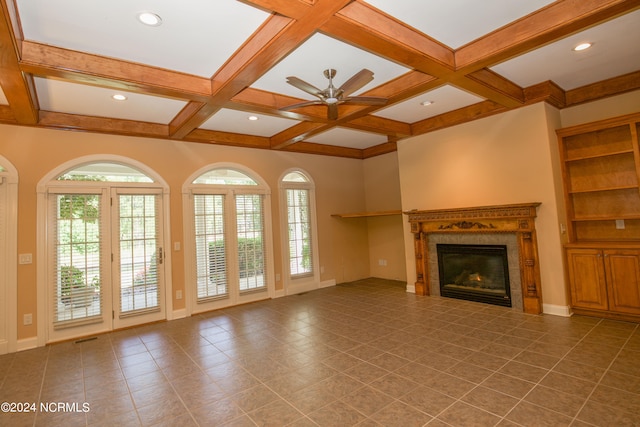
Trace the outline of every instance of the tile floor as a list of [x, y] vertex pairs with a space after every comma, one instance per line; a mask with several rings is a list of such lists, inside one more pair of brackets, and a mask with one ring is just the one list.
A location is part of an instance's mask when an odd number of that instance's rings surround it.
[[0, 357], [0, 402], [63, 404], [76, 411], [13, 413], [0, 413], [0, 426], [136, 426], [140, 425], [197, 426], [449, 426], [640, 426], [640, 331], [637, 324], [575, 316], [571, 318], [526, 315], [510, 309], [437, 297], [420, 297], [406, 293], [402, 283], [377, 279], [369, 279], [303, 294], [198, 315], [194, 317], [107, 334], [83, 343], [64, 343]]

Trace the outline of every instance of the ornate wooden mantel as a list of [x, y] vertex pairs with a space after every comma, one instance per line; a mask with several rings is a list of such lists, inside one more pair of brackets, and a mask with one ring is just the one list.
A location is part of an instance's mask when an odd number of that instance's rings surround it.
[[535, 225], [536, 209], [541, 203], [524, 203], [520, 204], [436, 210], [415, 210], [404, 212], [408, 216], [412, 232], [415, 237], [414, 243], [416, 262], [416, 275], [415, 292], [419, 295], [429, 295], [428, 276], [429, 278], [428, 247], [427, 241], [429, 233], [516, 233], [519, 249], [520, 269], [523, 297], [523, 312], [534, 314], [540, 314], [542, 310], [539, 263]]

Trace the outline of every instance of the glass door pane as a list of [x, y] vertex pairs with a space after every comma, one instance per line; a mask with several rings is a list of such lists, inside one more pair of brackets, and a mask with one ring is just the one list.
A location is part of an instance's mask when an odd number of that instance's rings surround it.
[[57, 194], [52, 197], [54, 205], [52, 210], [56, 217], [54, 222], [55, 280], [50, 281], [54, 285], [53, 294], [53, 319], [54, 329], [93, 321], [101, 321], [102, 307], [101, 300], [102, 287], [101, 278], [101, 194]]
[[220, 194], [195, 194], [194, 199], [194, 210], [196, 254], [197, 300], [199, 304], [215, 299], [224, 298], [229, 296], [227, 277], [227, 264], [225, 230], [225, 214], [224, 210], [225, 196]]
[[266, 288], [264, 249], [264, 229], [263, 196], [258, 194], [237, 194], [236, 199], [236, 217], [239, 285], [240, 292], [262, 290]]
[[161, 311], [159, 266], [163, 263], [163, 253], [159, 241], [158, 200], [159, 196], [154, 194], [118, 194], [119, 264], [119, 294], [116, 299], [119, 303], [119, 318], [145, 313]]

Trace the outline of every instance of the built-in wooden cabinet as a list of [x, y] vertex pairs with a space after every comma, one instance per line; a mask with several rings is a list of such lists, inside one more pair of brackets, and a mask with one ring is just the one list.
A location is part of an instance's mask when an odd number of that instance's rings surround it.
[[640, 113], [612, 119], [558, 130], [567, 214], [567, 230], [569, 243], [565, 246], [573, 312], [577, 313], [640, 320], [640, 154], [639, 147]]
[[608, 248], [600, 249], [596, 248], [582, 247], [575, 245], [567, 248], [568, 270], [571, 289], [571, 303], [574, 308], [609, 312], [609, 314], [621, 314], [640, 315], [640, 249]]

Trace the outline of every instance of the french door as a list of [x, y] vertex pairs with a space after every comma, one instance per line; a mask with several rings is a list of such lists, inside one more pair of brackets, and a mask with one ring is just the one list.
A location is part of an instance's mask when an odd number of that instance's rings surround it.
[[195, 289], [191, 296], [192, 312], [201, 312], [228, 306], [256, 301], [268, 297], [266, 254], [266, 245], [264, 195], [257, 192], [244, 192], [235, 190], [195, 194], [191, 195], [193, 221], [190, 233], [194, 238], [194, 247], [193, 280]]
[[49, 341], [67, 339], [165, 319], [163, 229], [161, 189], [112, 187], [91, 189], [68, 188], [51, 189], [49, 193], [50, 224], [49, 271], [50, 276], [49, 297], [50, 304]]

